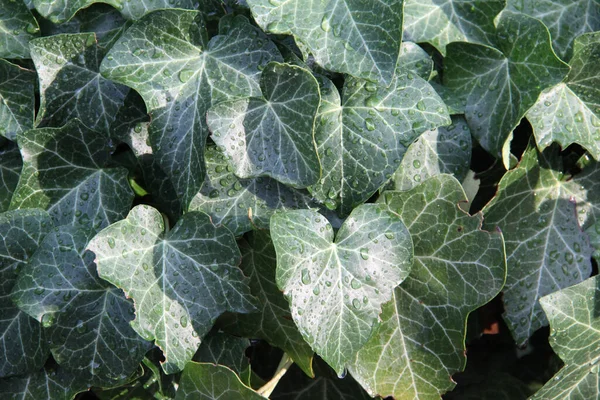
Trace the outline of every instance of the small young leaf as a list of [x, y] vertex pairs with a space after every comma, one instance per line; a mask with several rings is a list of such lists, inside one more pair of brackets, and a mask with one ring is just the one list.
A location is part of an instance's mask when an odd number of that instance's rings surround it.
[[340, 375], [359, 349], [363, 346], [376, 328], [382, 304], [389, 300], [394, 287], [404, 280], [410, 271], [413, 259], [412, 241], [406, 228], [400, 219], [381, 205], [368, 204], [357, 207], [346, 220], [335, 237], [331, 226], [325, 217], [315, 211], [307, 210], [298, 210], [275, 214], [271, 219], [271, 231], [277, 255], [277, 284], [290, 303], [293, 319], [308, 344]]
[[131, 325], [144, 339], [156, 341], [163, 351], [166, 359], [162, 367], [168, 374], [182, 370], [187, 362], [191, 360], [202, 338], [211, 328], [215, 319], [225, 311], [244, 312], [255, 311], [255, 299], [251, 296], [247, 281], [237, 266], [241, 257], [233, 236], [227, 228], [214, 226], [206, 214], [199, 212], [186, 213], [171, 230], [166, 233], [162, 215], [150, 206], [141, 205], [134, 208], [125, 219], [106, 228], [93, 238], [88, 247], [96, 254], [96, 261], [100, 277], [123, 289], [128, 296], [134, 300], [136, 316]]
[[293, 187], [304, 188], [317, 182], [320, 175], [320, 166], [313, 139], [314, 122], [320, 99], [318, 83], [309, 71], [300, 67], [272, 62], [266, 66], [261, 76], [262, 98], [250, 98], [219, 103], [210, 109], [207, 116], [207, 123], [211, 131], [213, 141], [220, 146], [231, 161], [236, 175], [242, 178], [268, 176]]

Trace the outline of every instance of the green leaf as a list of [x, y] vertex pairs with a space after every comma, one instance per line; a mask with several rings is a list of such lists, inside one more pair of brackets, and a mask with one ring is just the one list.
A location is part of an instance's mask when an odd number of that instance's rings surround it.
[[290, 303], [293, 319], [308, 344], [340, 375], [377, 327], [381, 305], [389, 300], [394, 287], [405, 279], [412, 265], [412, 243], [409, 233], [400, 219], [381, 205], [368, 204], [357, 207], [346, 220], [335, 237], [332, 227], [324, 217], [315, 211], [299, 210], [275, 214], [271, 219], [271, 232], [277, 255], [277, 284]]
[[314, 122], [320, 99], [318, 83], [309, 71], [300, 67], [272, 62], [263, 71], [260, 81], [263, 97], [255, 97], [219, 103], [210, 109], [207, 116], [207, 123], [211, 131], [213, 141], [222, 148], [234, 167], [234, 173], [241, 178], [268, 176], [293, 187], [304, 188], [316, 182], [320, 175], [320, 166], [313, 139]]
[[72, 226], [64, 226], [47, 235], [29, 261], [27, 267], [22, 269], [12, 291], [12, 299], [19, 308], [42, 323], [54, 358], [60, 364], [72, 370], [86, 371], [93, 376], [95, 385], [105, 386], [113, 384], [115, 380], [123, 380], [135, 371], [149, 347], [128, 324], [134, 317], [133, 303], [125, 298], [122, 292], [98, 278], [93, 260], [94, 255], [84, 249], [94, 233]]
[[56, 400], [69, 400], [74, 398], [76, 394], [86, 390], [88, 386], [78, 373], [60, 368], [48, 367], [26, 375], [11, 378], [0, 381], [0, 396], [5, 399], [37, 400], [41, 399]]
[[17, 277], [18, 271], [23, 268], [44, 237], [53, 227], [50, 216], [43, 210], [16, 210], [0, 214], [0, 341], [0, 377], [26, 373], [41, 368], [46, 360], [49, 352], [39, 323], [16, 307], [10, 299], [10, 293]]
[[465, 117], [475, 138], [483, 148], [494, 156], [503, 155], [504, 163], [508, 167], [508, 153], [503, 148], [513, 130], [544, 89], [559, 83], [569, 71], [569, 67], [557, 58], [552, 50], [548, 30], [540, 21], [524, 15], [505, 11], [497, 18], [496, 38], [498, 49], [483, 45], [468, 43], [452, 43], [447, 46], [447, 56], [445, 60], [444, 83], [466, 101]]
[[232, 370], [225, 366], [206, 363], [198, 363], [190, 362], [185, 367], [175, 399], [180, 400], [188, 399], [193, 400], [210, 400], [219, 398], [225, 396], [229, 400], [262, 400], [266, 399], [242, 383], [238, 376]]
[[0, 143], [0, 213], [6, 211], [10, 204], [13, 193], [17, 185], [23, 164], [17, 144], [13, 142], [8, 142], [2, 145]]
[[33, 40], [30, 45], [32, 57], [39, 75], [41, 98], [40, 110], [37, 117], [37, 124], [43, 126], [63, 126], [76, 117], [90, 129], [108, 134], [110, 126], [123, 102], [129, 89], [102, 77], [99, 72], [99, 67], [105, 51], [97, 45], [95, 33], [82, 33], [80, 34], [64, 34], [45, 37]]
[[121, 5], [120, 10], [124, 16], [130, 19], [140, 19], [145, 15], [156, 10], [162, 9], [175, 8], [191, 10], [198, 9], [203, 11], [208, 14], [214, 13], [214, 11], [209, 8], [214, 1], [208, 0], [179, 0], [176, 2], [172, 0], [138, 0], [134, 1], [120, 0]]
[[231, 333], [247, 337], [264, 339], [273, 346], [280, 348], [291, 357], [296, 364], [309, 376], [314, 376], [312, 365], [313, 352], [309, 345], [305, 342], [294, 323], [290, 318], [290, 312], [288, 303], [276, 285], [276, 252], [268, 232], [257, 230], [247, 235], [245, 240], [239, 241], [239, 246], [242, 253], [242, 263], [241, 268], [245, 275], [251, 279], [249, 284], [253, 294], [259, 299], [260, 308], [260, 315], [252, 314], [237, 314], [229, 319], [227, 325], [223, 328]]
[[185, 208], [201, 187], [205, 175], [204, 160], [204, 150], [207, 133], [205, 118], [208, 108], [214, 103], [235, 98], [260, 95], [258, 79], [263, 65], [273, 60], [282, 58], [275, 46], [266, 36], [250, 25], [244, 17], [236, 17], [228, 32], [214, 37], [208, 42], [206, 29], [199, 13], [181, 10], [162, 10], [150, 14], [134, 24], [115, 44], [103, 62], [101, 68], [102, 74], [110, 79], [130, 86], [141, 94], [152, 117], [149, 134], [151, 144], [160, 166], [171, 180]]
[[21, 1], [3, 1], [0, 10], [0, 58], [18, 59], [19, 58], [29, 58], [29, 51], [28, 42], [32, 39], [39, 36], [40, 29], [37, 22], [25, 4]]
[[578, 143], [589, 151], [596, 160], [600, 159], [600, 75], [597, 71], [600, 60], [600, 42], [594, 42], [585, 46], [580, 46], [573, 56], [570, 62], [571, 70], [564, 81], [543, 92], [534, 106], [530, 109], [526, 115], [532, 126], [538, 147], [541, 151], [553, 142], [558, 142], [564, 148], [573, 143]]
[[248, 375], [249, 361], [245, 354], [246, 349], [250, 346], [250, 342], [247, 338], [233, 336], [222, 332], [215, 332], [207, 335], [201, 345], [194, 357], [194, 361], [217, 364], [225, 366], [234, 371], [240, 378], [244, 372]]
[[496, 40], [495, 35], [494, 19], [502, 10], [505, 6], [507, 0], [405, 0], [404, 17], [405, 40], [428, 43], [434, 46], [444, 55], [446, 54], [446, 46], [451, 42], [466, 42], [483, 44], [493, 46]]
[[[77, 20], [79, 24], [79, 32], [94, 32], [99, 46], [105, 49], [111, 48], [114, 43], [131, 24], [114, 8], [106, 4], [97, 3], [93, 6], [85, 9], [78, 13], [73, 21]], [[127, 4], [132, 4], [130, 0]], [[137, 0], [135, 4], [140, 3]]]
[[431, 177], [443, 174], [453, 174], [457, 180], [462, 181], [466, 176], [470, 166], [471, 158], [471, 134], [463, 117], [454, 115], [451, 126], [425, 132], [409, 147], [398, 170], [394, 173], [394, 188], [401, 191], [408, 190]]
[[386, 0], [374, 2], [358, 2], [347, 0], [306, 1], [302, 0], [247, 0], [257, 23], [266, 31], [277, 34], [293, 34], [297, 40], [308, 48], [318, 64], [327, 69], [378, 82], [385, 86], [390, 84], [396, 68], [402, 37], [402, 12], [403, 2], [399, 0]]
[[530, 146], [523, 156], [518, 166], [505, 174], [499, 184], [496, 196], [484, 209], [485, 226], [492, 228], [497, 226], [502, 230], [506, 246], [508, 273], [504, 293], [505, 319], [518, 346], [524, 344], [534, 331], [548, 323], [538, 302], [540, 297], [581, 281], [591, 274], [590, 256], [592, 252], [587, 236], [581, 231], [576, 214], [576, 204], [572, 192], [577, 191], [577, 184], [563, 179], [556, 148], [550, 148], [541, 155], [534, 146]]
[[[59, 24], [70, 20], [80, 9], [88, 7], [93, 4], [100, 2], [97, 0], [31, 0], [32, 4], [42, 17], [50, 20], [53, 24]], [[121, 3], [124, 1], [120, 0], [102, 0], [102, 2], [110, 5], [118, 9], [123, 7]]]
[[445, 395], [443, 399], [454, 400], [527, 400], [534, 391], [520, 379], [504, 372], [495, 372], [488, 375], [482, 380], [469, 385], [463, 388], [459, 385], [456, 390]]
[[434, 65], [432, 58], [420, 47], [415, 43], [404, 41], [406, 42], [402, 42], [400, 54], [398, 62], [398, 69], [405, 71], [412, 71], [425, 80], [428, 80], [432, 77]]
[[513, 0], [507, 0], [508, 8], [529, 15], [542, 21], [547, 27], [551, 33], [553, 46], [556, 52], [565, 60], [569, 59], [573, 46], [574, 39], [581, 34], [600, 30], [600, 3], [595, 0], [545, 0], [541, 1]]
[[11, 202], [11, 209], [24, 208], [42, 208], [48, 210], [57, 225], [62, 225], [75, 223], [98, 230], [124, 217], [129, 209], [133, 199], [133, 193], [127, 181], [127, 170], [121, 167], [107, 168], [111, 150], [107, 138], [90, 130], [74, 119], [62, 128], [42, 128], [28, 131], [26, 135], [19, 134], [18, 139], [24, 164], [20, 180]]
[[470, 216], [459, 208], [458, 203], [466, 201], [466, 197], [459, 182], [449, 175], [438, 175], [405, 192], [385, 192], [381, 198], [390, 211], [398, 214], [406, 224], [414, 243], [414, 265], [408, 278], [394, 290], [392, 300], [384, 305], [379, 328], [359, 352], [349, 369], [354, 378], [372, 395], [391, 396], [399, 398], [437, 399], [454, 386], [451, 375], [464, 369], [466, 324], [468, 314], [489, 301], [501, 290], [505, 277], [504, 245], [501, 234], [481, 231], [481, 214]]
[[166, 233], [162, 216], [158, 211], [148, 206], [141, 205], [134, 208], [125, 219], [110, 226], [99, 233], [87, 247], [95, 253], [99, 276], [123, 289], [128, 297], [134, 300], [137, 318], [130, 324], [145, 340], [155, 340], [164, 352], [166, 360], [162, 366], [166, 373], [173, 373], [182, 370], [187, 362], [191, 360], [203, 336], [210, 330], [215, 319], [225, 311], [250, 312], [256, 309], [246, 279], [238, 268], [240, 254], [232, 234], [226, 228], [213, 226], [208, 215], [198, 212], [186, 213], [171, 230]]
[[435, 91], [428, 83], [413, 72], [401, 72], [396, 75], [388, 88], [379, 87], [375, 84], [350, 78], [345, 81], [341, 97], [333, 83], [326, 78], [321, 78], [323, 100], [318, 113], [315, 136], [322, 165], [323, 175], [319, 183], [310, 189], [315, 197], [332, 209], [339, 207], [342, 214], [347, 215], [352, 209], [365, 201], [385, 183], [399, 166], [408, 146], [424, 131], [451, 123], [446, 107]]
[[35, 95], [34, 94], [35, 74], [30, 71], [0, 59], [0, 135], [14, 141], [17, 134], [25, 131], [33, 127]]
[[550, 337], [550, 343], [552, 347], [565, 363], [564, 367], [539, 390], [531, 399], [538, 399], [551, 400], [557, 399], [564, 400], [587, 399], [597, 398], [600, 394], [599, 390], [600, 352], [597, 345], [600, 341], [600, 319], [597, 312], [600, 306], [600, 299], [598, 295], [600, 288], [600, 277], [593, 277], [579, 284], [548, 295], [540, 299], [540, 303], [546, 314], [551, 326]]
[[213, 223], [227, 226], [237, 237], [255, 228], [268, 229], [271, 215], [277, 210], [304, 208], [309, 208], [315, 204], [306, 192], [288, 187], [273, 179], [266, 177], [262, 177], [251, 179], [241, 179], [235, 176], [226, 156], [215, 145], [208, 145], [205, 154], [207, 173], [206, 180], [190, 204], [189, 211], [203, 211], [211, 216]]

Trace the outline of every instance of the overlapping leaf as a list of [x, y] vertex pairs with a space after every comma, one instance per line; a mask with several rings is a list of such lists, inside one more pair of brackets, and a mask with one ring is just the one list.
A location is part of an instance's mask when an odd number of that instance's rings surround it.
[[27, 267], [22, 269], [12, 291], [12, 298], [21, 310], [43, 323], [54, 359], [69, 369], [85, 371], [92, 376], [96, 385], [111, 385], [116, 380], [124, 380], [136, 370], [149, 346], [129, 325], [134, 316], [133, 304], [125, 298], [122, 292], [98, 278], [93, 254], [84, 248], [95, 232], [71, 226], [64, 226], [47, 235], [29, 261]]
[[29, 58], [29, 51], [28, 42], [34, 38], [39, 36], [39, 25], [25, 4], [21, 1], [2, 0], [0, 4], [0, 58]]
[[0, 142], [0, 212], [6, 211], [9, 207], [13, 193], [17, 185], [22, 167], [22, 159], [17, 144], [13, 142], [6, 141], [6, 143], [2, 144]]
[[296, 37], [297, 41], [307, 47], [320, 65], [330, 70], [349, 74], [361, 78], [379, 82], [384, 86], [388, 86], [394, 74], [402, 40], [402, 0], [386, 0], [374, 2], [359, 2], [347, 0], [290, 0], [286, 1], [274, 0], [247, 0], [253, 15], [258, 24], [266, 31], [273, 33], [292, 34]]
[[405, 41], [402, 42], [400, 54], [398, 62], [398, 68], [403, 71], [412, 71], [425, 80], [428, 80], [432, 77], [434, 64], [432, 58], [418, 45], [412, 42]]
[[123, 15], [131, 19], [139, 19], [150, 12], [161, 9], [174, 8], [193, 10], [198, 9], [209, 15], [214, 14], [217, 10], [217, 5], [223, 7], [220, 0], [155, 0], [138, 0], [134, 1], [120, 0], [121, 4], [120, 10]]
[[359, 352], [349, 369], [353, 376], [372, 395], [391, 396], [404, 399], [435, 399], [454, 386], [450, 376], [464, 368], [466, 320], [469, 313], [489, 301], [501, 290], [505, 276], [504, 246], [501, 235], [480, 230], [482, 215], [469, 216], [459, 208], [458, 203], [465, 201], [466, 197], [458, 181], [449, 175], [438, 175], [405, 192], [385, 192], [381, 199], [391, 211], [398, 214], [406, 224], [414, 243], [415, 262], [408, 278], [394, 290], [392, 300], [383, 306], [382, 322], [379, 328]]
[[203, 154], [207, 133], [205, 121], [206, 112], [213, 103], [234, 98], [260, 95], [258, 80], [262, 67], [272, 60], [280, 60], [281, 56], [273, 43], [242, 17], [237, 17], [228, 25], [229, 30], [208, 41], [206, 28], [199, 12], [180, 10], [163, 10], [151, 13], [134, 24], [115, 44], [102, 64], [101, 69], [104, 76], [132, 87], [141, 94], [153, 119], [150, 128], [150, 141], [158, 163], [172, 181], [185, 209], [201, 187], [205, 174]]
[[21, 374], [36, 370], [42, 367], [49, 353], [45, 338], [42, 334], [40, 324], [15, 306], [10, 299], [10, 293], [17, 278], [18, 271], [23, 268], [45, 236], [53, 227], [50, 216], [42, 210], [16, 210], [0, 214], [0, 352], [0, 377]]
[[87, 128], [74, 119], [62, 128], [42, 128], [29, 131], [26, 135], [19, 135], [18, 139], [24, 164], [20, 180], [11, 202], [11, 209], [24, 208], [42, 208], [48, 210], [57, 225], [74, 224], [100, 229], [124, 217], [129, 209], [133, 198], [133, 193], [127, 181], [127, 170], [121, 167], [111, 168], [105, 167], [109, 160], [111, 150], [107, 138]]
[[599, 277], [593, 277], [579, 284], [546, 296], [540, 299], [540, 303], [546, 314], [551, 326], [550, 337], [550, 343], [554, 350], [565, 363], [564, 367], [535, 394], [531, 399], [558, 400], [592, 399], [600, 397], [600, 351], [598, 347], [600, 340], [600, 320], [598, 313], [600, 306], [600, 281]]
[[340, 375], [359, 349], [363, 346], [376, 328], [382, 304], [389, 300], [394, 287], [406, 278], [412, 264], [412, 243], [409, 233], [400, 219], [383, 206], [370, 204], [357, 207], [346, 220], [335, 237], [331, 225], [321, 214], [310, 210], [298, 210], [275, 214], [271, 219], [271, 232], [277, 256], [277, 284], [289, 301], [293, 319], [308, 344]]
[[313, 129], [320, 98], [318, 83], [309, 71], [300, 67], [272, 62], [264, 69], [260, 81], [263, 97], [255, 97], [219, 103], [211, 108], [206, 118], [214, 142], [221, 147], [230, 160], [236, 175], [243, 178], [252, 178], [262, 176], [269, 176], [281, 182], [294, 187], [304, 188], [315, 183], [320, 177], [320, 166], [313, 139]]
[[465, 120], [459, 116], [452, 116], [452, 125], [425, 132], [408, 148], [399, 168], [394, 175], [394, 189], [399, 190], [408, 190], [430, 177], [442, 174], [453, 174], [456, 179], [462, 181], [469, 170], [471, 158], [471, 135]]
[[89, 387], [80, 374], [69, 371], [63, 368], [49, 367], [31, 373], [26, 375], [0, 380], [0, 394], [2, 398], [11, 399], [33, 400], [44, 399], [70, 399], [74, 398], [76, 394], [85, 390]]
[[[527, 119], [531, 122], [538, 147], [542, 150], [547, 147], [553, 142], [558, 142], [564, 148], [573, 143], [578, 143], [589, 151], [596, 160], [600, 159], [600, 74], [598, 74], [598, 66], [600, 62], [600, 42], [592, 42], [586, 45], [579, 45], [570, 62], [571, 70], [564, 81], [543, 92], [536, 103], [527, 113]], [[580, 42], [585, 42], [583, 37]]]
[[290, 318], [290, 312], [288, 304], [278, 288], [276, 282], [276, 254], [269, 234], [265, 231], [256, 231], [249, 234], [246, 238], [238, 243], [242, 253], [242, 271], [251, 279], [249, 284], [253, 294], [259, 299], [259, 305], [260, 315], [252, 314], [239, 314], [229, 319], [226, 329], [233, 334], [238, 334], [247, 337], [264, 339], [272, 345], [283, 349], [307, 375], [313, 376], [312, 363], [313, 352], [308, 344], [304, 341], [295, 324]]
[[517, 344], [524, 344], [533, 332], [548, 323], [538, 301], [543, 296], [582, 281], [591, 274], [591, 250], [587, 236], [581, 230], [576, 213], [576, 200], [571, 196], [578, 190], [577, 183], [564, 181], [561, 171], [562, 166], [553, 147], [540, 154], [531, 144], [516, 168], [505, 174], [499, 184], [497, 195], [484, 209], [485, 223], [490, 229], [498, 227], [502, 230], [506, 245], [508, 274], [504, 293], [505, 319]]
[[100, 63], [104, 55], [105, 50], [97, 45], [95, 33], [82, 33], [80, 34], [63, 34], [40, 38], [31, 42], [31, 55], [39, 75], [41, 100], [40, 111], [37, 117], [37, 124], [43, 126], [61, 126], [76, 118], [90, 129], [108, 134], [110, 126], [123, 102], [128, 90], [127, 87], [117, 84], [101, 76], [99, 72]]
[[25, 131], [33, 127], [35, 95], [34, 94], [35, 74], [28, 70], [22, 68], [7, 61], [0, 59], [0, 135], [14, 141], [17, 134]]
[[483, 148], [495, 156], [503, 155], [505, 165], [508, 166], [508, 152], [505, 146], [510, 134], [543, 90], [560, 82], [569, 71], [569, 67], [557, 58], [552, 51], [548, 30], [540, 21], [524, 15], [505, 11], [497, 19], [496, 38], [498, 49], [483, 45], [468, 43], [452, 43], [447, 46], [447, 56], [445, 60], [444, 83], [459, 96], [466, 101], [465, 115], [471, 131]]
[[555, 50], [564, 60], [569, 59], [573, 46], [574, 39], [581, 34], [600, 30], [600, 4], [595, 0], [543, 0], [539, 1], [517, 0], [507, 0], [509, 9], [524, 13], [540, 20], [548, 27], [552, 37], [552, 43]]
[[191, 360], [202, 338], [210, 329], [215, 319], [224, 311], [245, 312], [255, 311], [254, 300], [250, 294], [246, 279], [237, 267], [240, 260], [240, 254], [232, 234], [226, 228], [213, 226], [208, 215], [198, 212], [186, 213], [168, 233], [164, 233], [164, 222], [160, 212], [150, 207], [141, 205], [134, 208], [125, 219], [110, 226], [99, 233], [89, 244], [89, 249], [95, 253], [99, 276], [124, 290], [134, 301], [137, 316], [131, 325], [144, 339], [156, 341], [163, 351], [166, 359], [162, 368], [169, 374], [183, 369], [186, 363]]
[[495, 34], [494, 19], [505, 6], [506, 0], [428, 0], [406, 0], [404, 8], [404, 28], [408, 39], [417, 42], [426, 42], [436, 47], [441, 53], [445, 55], [446, 45], [452, 42], [470, 42], [494, 46], [495, 40]]
[[247, 338], [230, 335], [222, 332], [213, 332], [206, 336], [200, 347], [194, 357], [194, 361], [217, 364], [228, 367], [241, 377], [243, 373], [248, 374], [249, 370], [249, 361], [245, 354], [246, 349], [250, 346], [250, 342]]
[[206, 179], [199, 192], [190, 203], [189, 210], [203, 211], [211, 216], [213, 223], [222, 224], [228, 228], [237, 236], [251, 230], [255, 227], [268, 229], [271, 215], [277, 210], [308, 208], [315, 205], [307, 193], [288, 187], [273, 179], [265, 177], [250, 179], [241, 179], [235, 176], [226, 156], [214, 146], [208, 145], [205, 154], [207, 173]]
[[175, 399], [180, 400], [188, 399], [193, 400], [210, 400], [220, 398], [225, 398], [233, 400], [262, 400], [267, 399], [242, 383], [237, 375], [230, 368], [220, 365], [216, 365], [208, 363], [198, 363], [190, 362], [185, 367]]
[[331, 81], [324, 77], [320, 78], [323, 98], [317, 118], [315, 137], [322, 166], [323, 175], [319, 183], [310, 189], [315, 197], [332, 209], [339, 207], [342, 214], [348, 214], [352, 209], [366, 200], [388, 180], [399, 166], [408, 146], [423, 132], [451, 122], [444, 104], [431, 86], [413, 72], [398, 72], [387, 89], [371, 83], [350, 78], [345, 81], [342, 97]]

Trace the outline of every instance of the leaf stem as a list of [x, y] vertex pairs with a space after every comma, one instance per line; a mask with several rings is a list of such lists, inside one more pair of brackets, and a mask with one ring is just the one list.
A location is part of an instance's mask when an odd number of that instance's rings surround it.
[[257, 390], [257, 393], [263, 396], [268, 398], [272, 393], [280, 380], [285, 374], [293, 363], [293, 361], [290, 356], [286, 353], [284, 353], [276, 370], [272, 378], [267, 383]]

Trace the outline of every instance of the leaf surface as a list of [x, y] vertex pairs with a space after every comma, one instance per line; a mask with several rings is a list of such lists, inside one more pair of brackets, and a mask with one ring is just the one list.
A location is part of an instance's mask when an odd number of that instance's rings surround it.
[[0, 381], [0, 395], [4, 398], [10, 399], [37, 400], [41, 399], [58, 400], [73, 399], [77, 393], [81, 392], [87, 389], [88, 387], [79, 374], [60, 368], [44, 368], [26, 375], [14, 377]]
[[403, 2], [399, 0], [385, 0], [374, 2], [360, 2], [349, 0], [285, 0], [249, 0], [248, 4], [257, 23], [266, 31], [276, 34], [293, 34], [297, 40], [309, 49], [318, 64], [329, 70], [348, 74], [380, 83], [384, 86], [388, 86], [394, 74], [398, 58], [402, 36], [402, 12]]
[[528, 110], [536, 101], [542, 91], [560, 82], [569, 71], [569, 67], [557, 58], [552, 50], [548, 30], [540, 21], [522, 14], [505, 11], [498, 17], [496, 33], [498, 49], [479, 44], [467, 43], [452, 43], [447, 46], [447, 57], [445, 61], [444, 83], [466, 102], [465, 116], [475, 138], [486, 151], [497, 157], [502, 155], [506, 166], [508, 166], [508, 153], [503, 148], [511, 133]]
[[535, 147], [530, 146], [515, 169], [507, 172], [499, 183], [497, 195], [484, 209], [485, 226], [491, 228], [500, 227], [505, 238], [508, 273], [504, 293], [505, 319], [517, 344], [522, 345], [540, 327], [548, 324], [538, 301], [543, 296], [582, 281], [591, 274], [590, 256], [592, 252], [587, 236], [582, 232], [577, 219], [575, 198], [571, 199], [576, 183], [564, 181], [561, 172], [562, 166], [553, 147], [540, 155]]
[[459, 182], [449, 175], [438, 175], [407, 191], [401, 192], [385, 192], [380, 199], [393, 212], [398, 214], [406, 224], [414, 243], [415, 262], [408, 278], [395, 289], [391, 300], [384, 305], [379, 328], [359, 352], [349, 369], [354, 378], [372, 395], [391, 396], [403, 399], [436, 399], [454, 386], [451, 375], [464, 369], [466, 324], [468, 314], [489, 301], [501, 290], [505, 277], [504, 247], [501, 235], [480, 230], [482, 215], [469, 216], [459, 208], [458, 203], [466, 201], [466, 197]]
[[90, 129], [108, 134], [109, 128], [124, 100], [129, 88], [112, 82], [99, 74], [99, 67], [105, 51], [97, 45], [95, 33], [82, 33], [80, 34], [63, 34], [40, 38], [30, 42], [31, 54], [39, 76], [41, 100], [40, 111], [37, 117], [37, 125], [46, 126], [63, 126], [76, 117]]
[[531, 399], [564, 399], [569, 400], [591, 398], [597, 398], [599, 394], [598, 388], [600, 383], [600, 353], [598, 346], [600, 339], [600, 320], [597, 311], [600, 307], [600, 299], [598, 295], [600, 288], [600, 281], [598, 277], [593, 277], [577, 285], [555, 292], [540, 299], [540, 303], [550, 323], [551, 329], [549, 338], [551, 346], [564, 362], [564, 367], [535, 394]]
[[445, 56], [446, 45], [452, 42], [467, 42], [484, 44], [493, 46], [495, 41], [495, 33], [494, 18], [505, 6], [507, 0], [405, 0], [404, 11], [404, 30], [408, 40], [429, 43], [437, 48]]
[[19, 135], [18, 139], [24, 164], [20, 180], [11, 202], [11, 209], [24, 208], [44, 208], [50, 213], [57, 225], [77, 224], [98, 230], [124, 217], [129, 209], [133, 198], [133, 193], [127, 181], [127, 171], [120, 167], [106, 167], [109, 160], [111, 150], [107, 138], [87, 128], [74, 119], [62, 128], [38, 128]]
[[200, 188], [205, 176], [204, 151], [207, 134], [206, 113], [210, 106], [216, 102], [260, 94], [259, 79], [262, 67], [272, 60], [279, 60], [281, 56], [275, 46], [266, 36], [250, 25], [244, 17], [237, 17], [226, 32], [216, 36], [208, 41], [206, 28], [199, 12], [180, 10], [162, 10], [151, 13], [134, 24], [114, 45], [101, 65], [101, 73], [109, 79], [128, 85], [140, 93], [152, 118], [149, 132], [151, 145], [160, 167], [172, 181], [185, 209]]
[[95, 253], [99, 276], [124, 290], [127, 296], [133, 299], [137, 316], [131, 323], [136, 332], [147, 340], [155, 340], [164, 352], [166, 360], [162, 365], [166, 373], [173, 373], [182, 370], [187, 362], [191, 360], [202, 338], [211, 328], [215, 319], [225, 311], [250, 312], [255, 310], [254, 300], [247, 285], [247, 280], [237, 266], [240, 260], [240, 254], [232, 234], [226, 228], [213, 226], [208, 215], [198, 212], [191, 212], [184, 215], [167, 234], [162, 217], [158, 211], [148, 206], [142, 205], [134, 207], [126, 219], [109, 226], [92, 239], [88, 247]]
[[0, 135], [10, 140], [15, 140], [17, 134], [25, 131], [33, 127], [35, 95], [34, 94], [35, 74], [28, 70], [22, 68], [7, 61], [0, 59]]
[[197, 363], [191, 362], [186, 365], [180, 383], [175, 400], [182, 400], [188, 399], [193, 400], [210, 400], [222, 397], [233, 400], [264, 400], [265, 398], [243, 384], [237, 375], [232, 370], [225, 366], [206, 363]]
[[244, 371], [248, 372], [249, 365], [249, 361], [245, 354], [246, 349], [250, 346], [250, 341], [244, 337], [235, 336], [220, 332], [211, 332], [206, 336], [194, 357], [194, 361], [206, 363], [218, 364], [229, 368], [241, 377]]
[[3, 1], [0, 10], [0, 58], [14, 59], [23, 58], [29, 58], [29, 41], [39, 36], [40, 29], [38, 23], [25, 4], [21, 1]]
[[43, 210], [16, 210], [0, 214], [0, 340], [0, 377], [22, 374], [41, 368], [49, 354], [48, 348], [39, 323], [16, 307], [10, 299], [10, 293], [18, 275], [18, 271], [24, 267], [45, 236], [53, 227], [51, 217]]
[[315, 211], [307, 210], [297, 210], [275, 214], [271, 219], [271, 232], [277, 256], [277, 284], [289, 301], [293, 319], [308, 344], [340, 375], [359, 349], [363, 346], [376, 328], [382, 304], [389, 300], [394, 287], [405, 279], [412, 265], [412, 242], [405, 226], [398, 217], [380, 205], [369, 204], [357, 207], [346, 220], [335, 237], [331, 226], [325, 217]]
[[13, 142], [8, 142], [4, 144], [0, 144], [0, 212], [8, 211], [7, 210], [10, 204], [13, 193], [17, 186], [23, 163], [17, 144]]
[[260, 314], [237, 314], [229, 319], [225, 329], [232, 334], [237, 334], [247, 337], [264, 339], [273, 346], [278, 347], [285, 351], [308, 376], [314, 376], [312, 368], [313, 351], [305, 341], [290, 317], [290, 312], [288, 303], [277, 286], [276, 279], [276, 253], [270, 236], [267, 231], [256, 230], [250, 233], [238, 243], [242, 254], [242, 271], [251, 279], [249, 284], [253, 294], [258, 298]]
[[89, 241], [94, 234], [92, 230], [85, 230], [72, 226], [64, 226], [47, 235], [26, 266], [20, 273], [12, 292], [12, 299], [19, 308], [42, 323], [54, 358], [60, 364], [70, 369], [84, 371], [92, 376], [95, 385], [104, 386], [114, 384], [114, 380], [124, 380], [136, 370], [149, 346], [129, 325], [134, 316], [133, 303], [125, 298], [122, 291], [98, 278], [93, 254], [85, 249]]
[[571, 70], [564, 81], [543, 92], [535, 104], [527, 113], [527, 119], [531, 122], [538, 147], [541, 151], [553, 142], [557, 142], [564, 148], [576, 142], [589, 151], [596, 160], [600, 159], [600, 75], [597, 71], [600, 60], [600, 42], [593, 42], [587, 45], [581, 45], [574, 54], [570, 62]]
[[345, 81], [342, 96], [328, 78], [321, 78], [322, 101], [317, 118], [315, 137], [322, 166], [323, 175], [318, 184], [310, 188], [313, 195], [331, 209], [339, 208], [342, 214], [347, 215], [357, 206], [365, 201], [389, 179], [399, 166], [408, 146], [423, 132], [451, 122], [446, 107], [433, 88], [428, 83], [413, 72], [398, 72], [389, 88], [379, 87], [373, 83], [350, 78]]

